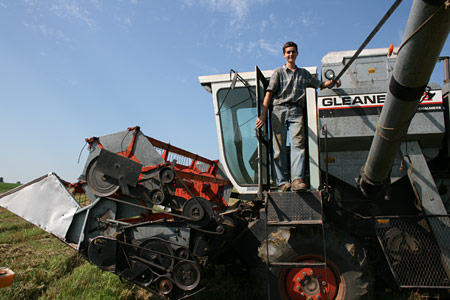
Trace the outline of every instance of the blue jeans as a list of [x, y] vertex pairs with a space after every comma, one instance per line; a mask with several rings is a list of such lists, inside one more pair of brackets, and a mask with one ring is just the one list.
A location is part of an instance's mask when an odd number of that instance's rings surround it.
[[304, 129], [302, 107], [291, 105], [287, 106], [281, 105], [274, 105], [272, 113], [272, 126], [273, 136], [274, 158], [274, 166], [276, 178], [276, 182], [278, 186], [283, 184], [289, 182], [289, 170], [286, 143], [287, 134], [289, 134], [290, 144], [290, 155], [291, 161], [290, 176], [292, 181], [296, 179], [303, 179], [305, 172], [305, 158], [304, 135]]

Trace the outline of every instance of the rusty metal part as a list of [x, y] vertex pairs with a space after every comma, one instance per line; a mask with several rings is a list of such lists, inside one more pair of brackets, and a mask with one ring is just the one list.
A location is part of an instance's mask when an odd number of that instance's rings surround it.
[[159, 278], [157, 282], [156, 287], [158, 291], [159, 292], [164, 295], [167, 295], [171, 293], [173, 289], [174, 286], [172, 281], [169, 277], [165, 276], [163, 276]]

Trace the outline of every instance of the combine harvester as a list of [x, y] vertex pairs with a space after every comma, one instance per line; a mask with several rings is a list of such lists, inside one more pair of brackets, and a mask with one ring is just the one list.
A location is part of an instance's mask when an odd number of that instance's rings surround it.
[[[271, 70], [200, 77], [200, 83], [213, 97], [221, 155], [223, 165], [146, 136], [136, 127], [112, 135], [88, 139], [90, 153], [78, 183], [69, 184], [54, 174], [49, 174], [0, 196], [0, 205], [46, 230], [79, 252], [92, 263], [167, 299], [181, 299], [203, 290], [204, 271], [208, 266], [239, 261], [249, 269], [258, 270], [263, 285], [255, 286], [262, 298], [298, 300], [342, 299], [373, 299], [375, 281], [396, 288], [447, 291], [450, 287], [450, 221], [446, 207], [450, 194], [450, 142], [448, 58], [445, 58], [446, 78], [444, 88], [428, 82], [450, 30], [450, 7], [447, 1], [414, 0], [402, 46], [395, 49], [377, 49], [328, 53], [322, 60], [321, 76], [342, 81], [342, 87], [319, 91], [307, 89], [307, 140], [309, 189], [305, 192], [278, 192], [272, 181], [272, 158], [270, 122], [255, 132], [255, 121], [260, 111]], [[237, 201], [230, 205], [232, 190]], [[309, 71], [317, 76], [317, 68], [312, 66]]]

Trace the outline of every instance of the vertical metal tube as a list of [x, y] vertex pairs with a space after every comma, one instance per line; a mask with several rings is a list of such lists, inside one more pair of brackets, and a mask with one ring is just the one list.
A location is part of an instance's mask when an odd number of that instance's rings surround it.
[[367, 161], [361, 173], [361, 186], [364, 191], [364, 185], [375, 186], [387, 180], [396, 155], [397, 155], [401, 142], [405, 140], [408, 128], [417, 108], [426, 86], [448, 35], [450, 27], [450, 8], [446, 8], [445, 1], [423, 0], [414, 0], [404, 35], [403, 41], [389, 86], [387, 97], [378, 123]]
[[449, 82], [450, 80], [450, 72], [449, 61], [450, 57], [446, 56], [448, 57], [442, 57], [442, 59], [444, 62], [444, 84]]
[[326, 166], [326, 178], [325, 182], [326, 186], [325, 185], [325, 190], [328, 195], [329, 191], [329, 163], [328, 148], [327, 143], [328, 135], [327, 126], [325, 123], [322, 128], [322, 133], [325, 139], [324, 140], [324, 147]]

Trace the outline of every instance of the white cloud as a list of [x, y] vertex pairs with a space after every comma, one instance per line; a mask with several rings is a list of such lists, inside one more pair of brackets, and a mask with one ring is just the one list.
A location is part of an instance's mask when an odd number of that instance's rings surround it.
[[45, 35], [51, 37], [55, 37], [60, 40], [69, 41], [69, 40], [64, 34], [61, 30], [58, 30], [48, 26], [44, 24], [40, 24], [42, 25], [39, 25], [39, 30]]
[[268, 24], [268, 21], [267, 20], [263, 20], [261, 23], [260, 29], [260, 33], [264, 33], [266, 28]]
[[[50, 11], [54, 14], [59, 17], [66, 17], [78, 19], [82, 21], [91, 28], [95, 28], [95, 23], [93, 19], [89, 17], [90, 14], [88, 10], [80, 6], [78, 2], [73, 0], [58, 0], [56, 4], [54, 4], [50, 7]], [[93, 4], [97, 3], [94, 0]]]
[[237, 53], [241, 53], [244, 47], [244, 44], [241, 42], [240, 42], [236, 44], [234, 48]]
[[251, 52], [259, 45], [255, 42], [251, 41], [250, 43], [249, 41], [248, 48], [248, 52]]
[[278, 19], [275, 14], [271, 13], [269, 15], [269, 19], [271, 22], [273, 26], [277, 26], [278, 24]]
[[161, 22], [166, 23], [171, 21], [170, 17], [169, 16], [161, 15], [163, 16], [159, 15], [154, 15], [152, 19], [157, 22]]
[[280, 42], [269, 42], [262, 38], [256, 41], [250, 41], [246, 44], [242, 42], [233, 43], [231, 42], [226, 44], [225, 46], [229, 51], [231, 55], [234, 54], [251, 53], [255, 57], [259, 57], [266, 56], [268, 53], [272, 55], [281, 55], [282, 49], [281, 51], [282, 45]]
[[90, 0], [90, 1], [94, 7], [100, 10], [101, 8], [102, 10], [102, 2], [99, 1], [101, 0]]
[[270, 53], [270, 54], [279, 55], [281, 52], [281, 48], [279, 43], [277, 42], [269, 42], [261, 38], [258, 42], [259, 47], [264, 50]]
[[[75, 21], [84, 23], [90, 28], [95, 28], [95, 22], [90, 16], [90, 11], [79, 4], [78, 0], [56, 0], [51, 2], [47, 2], [35, 0], [22, 0], [28, 17], [24, 21], [24, 26], [29, 29], [46, 37], [66, 42], [71, 40], [63, 31], [55, 20], [55, 17], [58, 18], [64, 19], [64, 21]], [[92, 8], [101, 9], [101, 3], [97, 0], [89, 0], [88, 7]]]
[[35, 32], [38, 32], [47, 37], [54, 38], [64, 41], [69, 41], [70, 39], [66, 37], [62, 31], [51, 27], [45, 24], [40, 24], [38, 25], [29, 23], [25, 21], [24, 24], [25, 27]]
[[267, 2], [269, 0], [205, 0], [183, 0], [184, 4], [188, 6], [195, 6], [193, 5], [208, 7], [206, 8], [214, 12], [222, 12], [228, 14], [230, 17], [230, 26], [240, 26], [244, 23], [247, 16], [251, 8], [255, 5]]
[[296, 26], [299, 24], [301, 24], [308, 28], [314, 27], [316, 26], [318, 22], [318, 18], [316, 13], [311, 11], [303, 11], [300, 16], [296, 19], [291, 19], [289, 22], [291, 26]]
[[129, 17], [125, 17], [123, 21], [124, 21], [125, 24], [130, 25], [132, 24], [130, 23], [132, 23], [130, 18]]
[[132, 18], [127, 16], [126, 17], [118, 16], [116, 14], [115, 19], [116, 21], [127, 26], [131, 26], [133, 22]]

